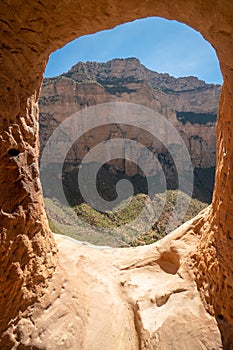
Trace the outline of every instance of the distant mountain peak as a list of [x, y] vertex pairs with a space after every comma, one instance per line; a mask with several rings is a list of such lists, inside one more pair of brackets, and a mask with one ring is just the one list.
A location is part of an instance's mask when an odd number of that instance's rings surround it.
[[176, 92], [192, 91], [198, 89], [213, 88], [217, 85], [211, 84], [206, 84], [204, 81], [192, 76], [176, 78], [166, 73], [159, 73], [149, 69], [142, 64], [138, 58], [132, 57], [127, 58], [117, 58], [104, 62], [93, 62], [89, 61], [85, 62], [79, 62], [72, 67], [68, 72], [62, 74], [62, 77], [68, 77], [79, 83], [81, 83], [89, 81], [96, 82], [104, 86], [121, 81], [123, 83], [136, 82], [140, 82], [144, 81], [151, 85], [153, 88], [161, 90], [167, 93]]
[[[215, 124], [221, 87], [217, 85], [207, 84], [195, 77], [184, 77], [176, 79], [168, 74], [162, 74], [149, 70], [136, 58], [130, 58], [126, 59], [118, 58], [105, 62], [79, 62], [66, 73], [53, 79], [46, 79], [41, 91], [39, 104], [40, 108], [40, 140], [42, 149], [55, 128], [68, 117], [77, 112], [88, 107], [110, 102], [129, 102], [150, 108], [169, 120], [179, 132], [188, 148], [193, 165], [197, 169], [201, 169], [203, 177], [196, 173], [195, 189], [200, 197], [210, 202], [213, 185], [210, 174], [214, 174], [215, 171], [203, 172], [207, 169], [213, 169], [216, 157], [215, 136]], [[91, 148], [101, 142], [106, 141], [114, 135], [139, 142], [143, 141], [144, 146], [154, 151], [158, 158], [167, 169], [169, 175], [173, 168], [171, 160], [165, 149], [159, 145], [157, 141], [154, 143], [153, 137], [141, 130], [118, 125], [115, 131], [115, 125], [104, 124], [101, 130], [90, 129], [88, 134], [85, 134], [79, 144], [73, 148], [67, 159], [69, 169], [73, 169]], [[114, 164], [113, 172], [124, 173], [128, 176], [141, 176], [139, 168], [124, 159], [118, 159]], [[56, 144], [57, 160], [60, 156], [60, 149], [64, 148], [63, 139]], [[155, 174], [156, 169], [153, 164], [149, 174]], [[176, 184], [176, 178], [172, 178], [172, 189]], [[167, 135], [168, 139], [173, 143], [173, 135]], [[142, 161], [143, 155], [137, 154]], [[53, 160], [56, 164], [56, 155]], [[121, 155], [125, 154], [123, 149]]]

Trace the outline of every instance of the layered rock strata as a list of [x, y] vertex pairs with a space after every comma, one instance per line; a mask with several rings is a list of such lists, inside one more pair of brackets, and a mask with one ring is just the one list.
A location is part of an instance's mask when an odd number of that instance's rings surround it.
[[[133, 58], [127, 59], [115, 59], [106, 63], [89, 62], [85, 63], [79, 62], [67, 72], [57, 77], [44, 79], [39, 101], [40, 113], [40, 143], [42, 152], [50, 136], [59, 124], [63, 122], [73, 114], [89, 107], [108, 102], [131, 102], [151, 108], [160, 114], [161, 118], [167, 118], [178, 131], [189, 151], [195, 173], [195, 182], [194, 195], [204, 201], [210, 202], [213, 189], [213, 181], [210, 181], [210, 190], [205, 184], [206, 170], [201, 173], [201, 169], [209, 169], [209, 173], [214, 175], [214, 170], [216, 158], [216, 124], [218, 104], [221, 89], [221, 85], [207, 84], [194, 77], [180, 78], [176, 79], [166, 74], [161, 74], [152, 71], [143, 66], [138, 59]], [[80, 136], [66, 157], [66, 166], [64, 171], [68, 177], [69, 170], [83, 164], [83, 159], [92, 148], [101, 143], [113, 138], [122, 138], [135, 141], [151, 150], [155, 157], [159, 159], [166, 175], [169, 179], [168, 184], [169, 188], [177, 188], [175, 172], [175, 167], [168, 151], [158, 139], [141, 128], [132, 127], [126, 124], [106, 124], [96, 129], [91, 124], [86, 126], [91, 130]], [[119, 159], [109, 162], [115, 169], [126, 174], [127, 176], [144, 175], [138, 164], [146, 164], [151, 177], [157, 175], [158, 171], [154, 166], [154, 162], [142, 152], [137, 155], [136, 165], [127, 159], [128, 155], [132, 153], [131, 144], [129, 143], [119, 150]], [[53, 162], [57, 164], [60, 160], [60, 155], [65, 143], [69, 136], [65, 132], [62, 139], [56, 140], [53, 153]], [[95, 160], [102, 164], [103, 156], [101, 152]], [[174, 141], [172, 135], [168, 135], [168, 144], [172, 145]], [[115, 159], [111, 154], [111, 150], [109, 150], [110, 159]], [[75, 130], [71, 128], [70, 132], [74, 134]], [[179, 144], [174, 144], [174, 147], [179, 147]]]

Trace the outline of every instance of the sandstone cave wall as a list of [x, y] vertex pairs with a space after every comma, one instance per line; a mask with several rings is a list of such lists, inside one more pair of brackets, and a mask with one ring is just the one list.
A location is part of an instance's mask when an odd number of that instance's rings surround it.
[[47, 225], [44, 212], [37, 165], [38, 147], [38, 112], [37, 103], [44, 70], [50, 53], [78, 36], [113, 27], [118, 24], [149, 16], [159, 16], [180, 21], [201, 32], [205, 39], [209, 41], [217, 52], [224, 80], [219, 113], [217, 143], [218, 150], [216, 183], [211, 214], [207, 219], [205, 227], [197, 227], [197, 232], [202, 234], [198, 252], [195, 257], [197, 282], [209, 309], [217, 313], [225, 340], [229, 336], [230, 328], [233, 324], [232, 290], [233, 286], [233, 258], [232, 254], [233, 238], [232, 226], [233, 222], [233, 149], [232, 126], [233, 102], [232, 97], [233, 75], [233, 3], [229, 0], [204, 1], [200, 0], [178, 0], [173, 2], [169, 0], [145, 1], [117, 0], [84, 1], [63, 0], [59, 2], [52, 0], [33, 2], [26, 0], [13, 0], [9, 2], [4, 0], [1, 4], [0, 15], [1, 34], [0, 79], [1, 116], [0, 123], [0, 161], [1, 171], [0, 180], [1, 234], [0, 257], [3, 268], [1, 275], [0, 327], [1, 331], [5, 329], [10, 319], [42, 292], [46, 281], [52, 273], [56, 263], [54, 242]]

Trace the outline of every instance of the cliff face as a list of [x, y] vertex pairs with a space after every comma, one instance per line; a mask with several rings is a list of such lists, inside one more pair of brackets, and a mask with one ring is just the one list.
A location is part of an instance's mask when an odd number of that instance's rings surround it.
[[[138, 59], [133, 58], [127, 59], [115, 59], [106, 63], [89, 62], [85, 63], [79, 62], [66, 73], [58, 77], [45, 79], [43, 84], [39, 102], [40, 110], [40, 134], [41, 150], [45, 145], [47, 140], [56, 126], [74, 113], [90, 106], [108, 102], [124, 101], [139, 104], [151, 108], [166, 117], [175, 127], [179, 132], [189, 151], [194, 169], [197, 168], [195, 175], [195, 195], [203, 200], [210, 201], [213, 188], [213, 174], [215, 165], [216, 147], [216, 121], [217, 109], [221, 86], [206, 83], [194, 77], [179, 78], [177, 79], [166, 74], [160, 74], [152, 71], [143, 66]], [[176, 187], [175, 180], [172, 175], [173, 169], [168, 160], [168, 152], [154, 137], [143, 130], [123, 125], [107, 125], [91, 130], [81, 137], [67, 156], [66, 163], [73, 164], [80, 164], [83, 158], [91, 148], [106, 140], [118, 137], [137, 141], [149, 148], [159, 158], [167, 176], [170, 178], [169, 185], [172, 189]], [[120, 150], [120, 159], [111, 162], [115, 169], [124, 172], [129, 176], [133, 176], [137, 174], [143, 175], [139, 168], [129, 161], [125, 160], [128, 151], [125, 147]], [[212, 179], [208, 191], [203, 182], [204, 175], [200, 174], [200, 169], [208, 169], [211, 168]], [[60, 150], [63, 146], [63, 139], [56, 143], [57, 153], [57, 161], [55, 156], [54, 162], [59, 161]], [[142, 162], [144, 154], [138, 154], [138, 160], [137, 164]], [[156, 171], [151, 164], [150, 175], [156, 175]], [[98, 160], [101, 164], [101, 154]], [[199, 168], [199, 175], [196, 174]], [[204, 197], [200, 193], [205, 193]]]

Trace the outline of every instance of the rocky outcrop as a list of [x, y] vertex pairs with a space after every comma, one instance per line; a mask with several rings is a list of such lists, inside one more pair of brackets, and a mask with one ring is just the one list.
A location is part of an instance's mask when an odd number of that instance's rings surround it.
[[[215, 319], [208, 314], [203, 306], [189, 267], [190, 262], [190, 252], [194, 250], [199, 239], [188, 224], [173, 233], [164, 240], [154, 245], [133, 249], [106, 249], [98, 247], [83, 245], [67, 237], [56, 235], [56, 239], [60, 252], [60, 259], [57, 269], [47, 293], [41, 300], [30, 308], [30, 319], [23, 315], [17, 326], [17, 330], [20, 334], [20, 345], [26, 349], [32, 347], [37, 349], [42, 348], [54, 350], [72, 349], [93, 350], [105, 349], [116, 350], [141, 349], [146, 350], [203, 349], [221, 349], [221, 338]], [[12, 347], [19, 344], [16, 337], [12, 337]], [[11, 327], [6, 335], [15, 335], [15, 330]]]
[[[100, 339], [99, 334], [109, 327], [109, 339], [114, 344], [113, 339], [127, 341], [124, 335], [125, 323], [119, 322], [117, 336], [114, 329], [117, 324], [113, 316], [108, 324], [104, 323], [109, 307], [108, 301], [114, 300], [118, 306], [116, 314], [120, 317], [119, 309], [122, 305], [109, 284], [111, 293], [108, 300], [101, 298], [97, 309], [92, 307], [95, 297], [103, 295], [103, 281], [101, 277], [105, 270], [106, 261], [101, 259], [95, 261], [101, 272], [95, 285], [91, 286], [85, 278], [78, 278], [93, 270], [89, 260], [82, 255], [82, 264], [72, 261], [70, 245], [63, 251], [60, 243], [59, 262], [58, 266], [56, 250], [57, 245], [48, 229], [39, 182], [39, 175], [37, 171], [38, 141], [37, 123], [38, 119], [37, 103], [44, 69], [50, 53], [76, 37], [112, 27], [121, 23], [148, 16], [159, 16], [177, 20], [191, 26], [200, 32], [216, 50], [224, 78], [224, 85], [221, 95], [217, 131], [217, 165], [215, 189], [212, 204], [209, 211], [204, 211], [198, 219], [191, 222], [183, 227], [180, 236], [171, 236], [173, 243], [180, 247], [180, 252], [184, 251], [184, 244], [188, 241], [186, 233], [191, 229], [197, 241], [193, 251], [191, 247], [192, 263], [187, 266], [191, 283], [196, 283], [205, 308], [215, 316], [221, 333], [223, 348], [232, 350], [233, 328], [232, 285], [233, 281], [232, 233], [233, 215], [233, 174], [232, 161], [233, 139], [231, 135], [233, 126], [233, 102], [232, 98], [233, 74], [232, 66], [233, 36], [232, 18], [233, 14], [233, 5], [231, 1], [214, 0], [211, 4], [200, 0], [155, 1], [141, 2], [137, 1], [109, 0], [103, 2], [49, 1], [42, 0], [38, 2], [13, 0], [1, 3], [1, 17], [0, 96], [1, 100], [0, 121], [0, 162], [1, 168], [0, 191], [0, 230], [1, 234], [0, 257], [1, 266], [6, 266], [1, 271], [0, 323], [1, 349], [51, 348], [50, 340], [57, 327], [49, 330], [46, 337], [44, 328], [32, 316], [32, 308], [36, 310], [36, 317], [45, 317], [54, 295], [53, 314], [57, 322], [61, 308], [72, 303], [76, 313], [72, 321], [76, 325], [82, 323], [83, 327], [74, 328], [70, 322], [62, 322], [59, 334], [74, 334], [66, 348], [83, 348], [84, 336], [91, 341], [95, 331], [96, 339]], [[150, 253], [166, 271], [169, 264], [161, 265], [161, 261], [169, 261], [170, 249], [166, 239], [160, 242], [160, 249], [163, 259], [157, 260], [159, 256], [153, 248], [151, 252], [143, 247], [132, 249], [123, 268], [131, 266], [137, 272], [142, 260], [151, 262]], [[62, 286], [66, 273], [65, 260], [72, 277], [66, 279], [66, 287], [69, 292], [66, 296], [67, 304], [60, 298], [56, 298], [57, 284]], [[150, 289], [148, 281], [153, 280], [143, 273], [133, 283], [136, 287], [134, 297], [137, 298], [141, 286]], [[136, 321], [139, 342], [145, 338], [144, 328], [156, 329], [154, 323], [147, 324]], [[161, 294], [158, 289], [154, 295], [160, 305], [168, 296], [172, 289], [163, 287], [166, 292], [165, 299], [161, 298]], [[211, 344], [208, 335], [204, 335], [204, 348], [219, 348], [218, 342]], [[25, 344], [25, 338], [30, 339], [33, 329], [36, 336], [29, 346]], [[199, 323], [190, 324], [191, 330], [203, 330]], [[194, 337], [188, 330], [184, 333], [191, 343]], [[172, 344], [173, 348], [180, 348], [180, 337]], [[64, 341], [54, 334], [56, 346]], [[150, 344], [144, 340], [144, 348], [149, 348]], [[112, 273], [113, 284], [119, 284]], [[213, 326], [210, 332], [211, 336], [216, 333]], [[26, 335], [27, 326], [34, 323]], [[96, 316], [101, 317], [99, 322], [95, 324]], [[115, 260], [108, 261], [114, 268]], [[173, 259], [172, 264], [177, 266], [177, 259]], [[85, 296], [77, 300], [77, 294]], [[193, 299], [188, 297], [188, 305]], [[51, 277], [58, 278], [57, 283]], [[169, 348], [166, 342], [163, 348]], [[138, 306], [143, 311], [141, 302]], [[135, 331], [132, 326], [131, 335]], [[85, 253], [91, 258], [90, 252]], [[102, 329], [95, 326], [103, 325]], [[59, 265], [62, 271], [59, 275]], [[58, 274], [54, 273], [56, 266]]]
[[[193, 166], [195, 169], [194, 196], [206, 202], [211, 202], [216, 154], [216, 123], [218, 103], [220, 94], [221, 86], [206, 83], [194, 77], [189, 77], [176, 79], [166, 74], [160, 74], [149, 70], [135, 58], [115, 59], [106, 63], [89, 62], [85, 63], [79, 62], [67, 72], [58, 77], [44, 79], [39, 102], [40, 112], [40, 142], [42, 151], [55, 128], [74, 113], [91, 106], [109, 102], [129, 102], [139, 104], [151, 108], [169, 120], [179, 132], [189, 151]], [[64, 183], [69, 183], [69, 192], [73, 192], [77, 182], [72, 185], [68, 179], [74, 169], [79, 167], [87, 153], [95, 146], [112, 138], [122, 138], [138, 142], [151, 150], [155, 157], [159, 159], [166, 175], [168, 188], [177, 188], [176, 169], [168, 151], [160, 141], [142, 128], [133, 127], [126, 124], [105, 124], [97, 129], [90, 124], [90, 130], [80, 137], [67, 155], [64, 170]], [[119, 159], [109, 162], [116, 170], [132, 177], [136, 175], [145, 176], [138, 164], [146, 164], [151, 177], [158, 175], [158, 169], [154, 168], [154, 163], [142, 152], [138, 152], [136, 164], [126, 159], [132, 151], [129, 144], [124, 144], [119, 151]], [[56, 151], [53, 157], [53, 163], [59, 163], [61, 154], [65, 141], [70, 137], [65, 132], [63, 137], [56, 141]], [[210, 169], [209, 185], [207, 188], [204, 180], [206, 173], [201, 169]], [[102, 153], [94, 160], [102, 164]], [[174, 143], [172, 135], [168, 135], [169, 143]], [[115, 158], [109, 149], [110, 160]], [[70, 132], [74, 134], [75, 130], [71, 128]], [[49, 191], [54, 193], [54, 188]], [[141, 190], [146, 192], [146, 188]]]
[[[149, 107], [165, 116], [180, 132], [190, 152], [194, 167], [207, 168], [215, 166], [216, 145], [215, 128], [219, 98], [221, 89], [221, 85], [206, 84], [194, 77], [181, 78], [177, 79], [165, 74], [160, 74], [149, 70], [135, 58], [115, 59], [106, 63], [89, 62], [85, 63], [79, 62], [67, 72], [58, 77], [44, 79], [39, 101], [40, 113], [40, 132], [41, 150], [45, 145], [46, 141], [56, 126], [77, 111], [90, 106], [108, 102], [120, 102], [124, 101], [135, 103]], [[105, 125], [98, 131], [92, 130], [85, 135], [76, 146], [74, 152], [80, 162], [86, 153], [86, 149], [90, 149], [100, 142], [105, 141], [111, 137], [124, 137], [142, 142], [143, 139], [146, 147], [151, 147], [155, 142], [150, 135], [145, 135], [145, 130], [131, 130], [126, 126], [113, 126]], [[136, 172], [126, 165], [124, 170], [132, 175]], [[155, 152], [159, 153], [164, 152], [161, 148], [157, 146]], [[73, 162], [71, 155], [66, 161]]]

